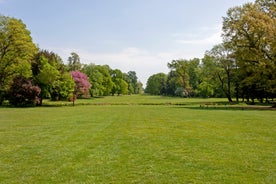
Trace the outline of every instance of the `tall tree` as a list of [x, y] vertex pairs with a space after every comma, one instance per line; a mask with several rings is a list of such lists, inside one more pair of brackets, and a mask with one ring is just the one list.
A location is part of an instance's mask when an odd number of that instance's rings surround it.
[[217, 76], [221, 84], [221, 88], [225, 94], [228, 99], [228, 100], [231, 104], [233, 102], [232, 99], [232, 81], [234, 76], [233, 71], [236, 65], [235, 59], [232, 56], [232, 51], [226, 48], [223, 44], [220, 44], [215, 46], [209, 51], [207, 51], [207, 55], [212, 56], [217, 66], [216, 70], [212, 72], [216, 73]]
[[199, 63], [199, 59], [187, 60], [182, 60], [174, 60], [170, 63], [168, 63], [168, 68], [172, 70], [177, 84], [176, 83], [177, 91], [178, 95], [182, 88], [184, 94], [188, 96], [191, 96], [193, 92], [193, 86], [195, 89], [198, 84], [198, 79], [196, 71], [196, 69]]
[[170, 63], [168, 63], [168, 68], [175, 72], [178, 78], [178, 82], [180, 86], [187, 90], [190, 89], [190, 82], [189, 84], [190, 77], [188, 71], [188, 61], [186, 60], [174, 60]]
[[110, 95], [113, 88], [114, 84], [112, 80], [110, 72], [112, 69], [107, 65], [95, 65], [91, 64], [86, 67], [84, 67], [84, 70], [87, 75], [88, 73], [89, 78], [93, 85], [92, 88], [92, 92], [94, 95], [92, 96], [106, 96]]
[[51, 99], [56, 101], [59, 100], [67, 100], [72, 98], [75, 87], [75, 83], [70, 73], [66, 72], [61, 72], [58, 80], [56, 80], [53, 84], [52, 88], [50, 89]]
[[78, 70], [80, 71], [82, 67], [80, 60], [80, 58], [78, 54], [74, 52], [73, 53], [72, 51], [71, 56], [68, 57], [68, 70], [70, 71], [74, 71]]
[[144, 91], [143, 87], [143, 83], [140, 81], [138, 81], [137, 85], [138, 93], [136, 94], [142, 94]]
[[158, 73], [149, 77], [148, 81], [147, 79], [147, 83], [146, 87], [145, 92], [150, 94], [153, 95], [162, 95], [166, 94], [166, 87], [167, 75], [164, 73]]
[[137, 94], [139, 93], [138, 84], [138, 78], [135, 71], [130, 71], [126, 74], [126, 78], [125, 76], [127, 82], [128, 82], [129, 89], [129, 93]]
[[254, 3], [248, 3], [241, 6], [234, 7], [229, 9], [226, 17], [223, 18], [223, 38], [225, 45], [233, 51], [233, 55], [237, 62], [240, 77], [242, 78], [240, 82], [244, 94], [254, 102], [254, 98], [259, 98], [261, 102], [263, 98], [271, 97], [275, 97], [276, 93], [276, 41], [275, 37], [276, 33], [276, 8], [275, 1], [271, 0], [258, 0]]
[[46, 50], [40, 50], [35, 56], [32, 62], [32, 68], [33, 76], [37, 85], [41, 87], [40, 101], [39, 105], [42, 105], [43, 98], [49, 98], [52, 100], [64, 100], [68, 99], [73, 95], [74, 87], [74, 82], [70, 74], [66, 70], [66, 68], [61, 59], [58, 55], [53, 52], [50, 52]]
[[113, 82], [113, 87], [111, 92], [112, 94], [113, 95], [117, 93], [118, 95], [123, 94], [127, 94], [128, 92], [128, 84], [124, 79], [124, 75], [121, 70], [117, 69], [113, 69], [115, 70], [110, 70], [110, 74]]
[[34, 55], [37, 51], [37, 46], [32, 42], [31, 34], [29, 30], [27, 30], [26, 25], [20, 20], [13, 18], [0, 15], [0, 106], [3, 101], [5, 95], [9, 89], [14, 77], [18, 75], [29, 77], [31, 76], [31, 66], [30, 62]]
[[199, 84], [197, 88], [196, 87], [196, 92], [198, 96], [206, 98], [209, 97], [221, 97], [221, 92], [217, 89], [220, 89], [220, 83], [218, 78], [216, 74], [216, 72], [218, 69], [218, 68], [214, 60], [214, 58], [206, 54], [205, 54], [204, 58], [201, 60], [201, 64], [198, 69], [199, 69]]
[[174, 71], [170, 71], [167, 76], [166, 87], [166, 95], [173, 96], [175, 96], [175, 92], [180, 85], [178, 84], [178, 80], [177, 73]]

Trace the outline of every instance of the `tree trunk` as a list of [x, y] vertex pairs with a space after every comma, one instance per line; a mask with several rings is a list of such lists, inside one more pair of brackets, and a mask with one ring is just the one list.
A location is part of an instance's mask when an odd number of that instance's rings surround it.
[[224, 86], [224, 82], [220, 75], [218, 73], [219, 81], [220, 79], [222, 89], [226, 96], [230, 104], [231, 103], [233, 102], [231, 97], [230, 88], [230, 83], [228, 80], [227, 85], [228, 89], [225, 89]]
[[239, 100], [239, 85], [236, 85], [235, 92], [236, 90], [236, 101], [238, 104]]
[[231, 96], [227, 96], [227, 98], [230, 104], [231, 103], [233, 102]]

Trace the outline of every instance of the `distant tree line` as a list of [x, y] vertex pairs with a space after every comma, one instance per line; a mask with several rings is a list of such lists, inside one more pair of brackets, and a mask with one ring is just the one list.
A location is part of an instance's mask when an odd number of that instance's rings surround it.
[[138, 81], [135, 70], [124, 73], [118, 69], [112, 69], [107, 65], [102, 66], [93, 64], [85, 65], [81, 64], [80, 59], [77, 53], [72, 52], [68, 59], [68, 64], [64, 64], [60, 56], [53, 52], [39, 49], [33, 42], [30, 35], [30, 31], [26, 29], [26, 25], [20, 20], [5, 16], [0, 15], [0, 106], [6, 101], [15, 106], [38, 105], [42, 105], [43, 99], [60, 100], [74, 100], [81, 97], [85, 98], [97, 96], [129, 94], [135, 94], [142, 93], [142, 83]]
[[247, 3], [241, 6], [230, 8], [227, 12], [227, 16], [223, 18], [223, 27], [222, 31], [223, 43], [216, 45], [210, 50], [206, 52], [204, 58], [200, 59], [182, 60], [174, 60], [168, 64], [170, 71], [168, 74], [160, 73], [152, 75], [148, 80], [145, 92], [156, 95], [164, 95], [188, 97], [226, 97], [230, 103], [235, 97], [237, 102], [240, 98], [254, 104], [257, 98], [260, 102], [267, 101], [276, 97], [276, 4], [274, 0], [256, 0], [255, 3]]

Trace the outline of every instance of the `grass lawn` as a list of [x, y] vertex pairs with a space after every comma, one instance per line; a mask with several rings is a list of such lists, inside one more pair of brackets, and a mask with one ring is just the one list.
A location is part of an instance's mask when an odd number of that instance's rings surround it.
[[[227, 100], [222, 98], [183, 98], [171, 97], [161, 96], [139, 95], [134, 95], [130, 96], [126, 95], [128, 96], [113, 96], [103, 97], [97, 98], [76, 100], [75, 104], [78, 105], [197, 105], [202, 103], [203, 104], [208, 102], [217, 103], [227, 104]], [[73, 102], [59, 102], [47, 101], [47, 100], [43, 102], [46, 106], [72, 106]]]
[[[135, 96], [130, 97], [112, 97], [88, 100], [78, 100], [76, 106], [25, 108], [0, 108], [0, 183], [152, 183], [262, 183], [276, 183], [276, 111], [264, 110], [247, 110], [195, 108], [206, 99], [187, 99]], [[221, 99], [212, 99], [212, 101], [221, 102]], [[153, 102], [159, 105], [148, 105]], [[79, 105], [83, 103], [91, 105]], [[141, 103], [149, 103], [145, 106]]]

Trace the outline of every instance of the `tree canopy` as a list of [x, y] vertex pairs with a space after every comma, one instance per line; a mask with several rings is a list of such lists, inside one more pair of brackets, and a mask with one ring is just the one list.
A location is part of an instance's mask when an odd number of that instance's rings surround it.
[[20, 20], [0, 15], [0, 105], [4, 100], [7, 93], [14, 78], [18, 75], [29, 77], [31, 76], [31, 60], [37, 51], [37, 47], [33, 42], [29, 30], [27, 30], [26, 25]]

